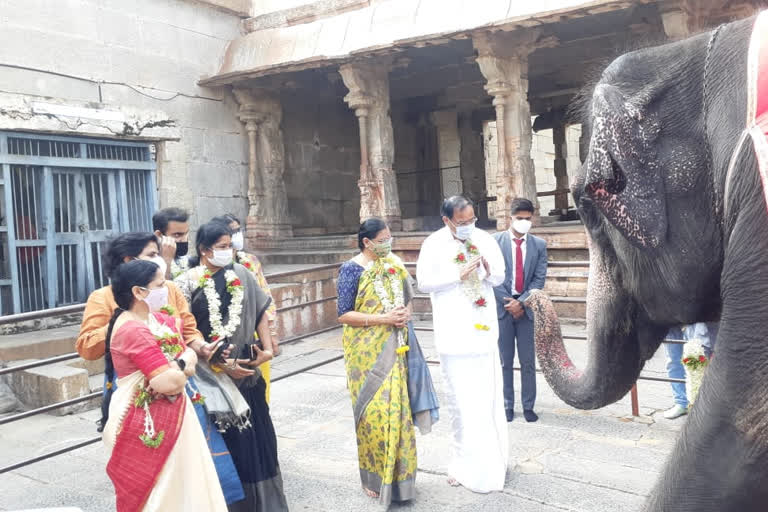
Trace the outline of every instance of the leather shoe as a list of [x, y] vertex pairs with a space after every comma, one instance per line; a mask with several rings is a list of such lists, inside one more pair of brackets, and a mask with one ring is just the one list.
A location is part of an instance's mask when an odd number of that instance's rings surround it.
[[507, 422], [512, 422], [514, 418], [514, 410], [512, 409], [506, 409], [505, 412], [506, 412], [506, 416]]
[[524, 410], [524, 416], [527, 422], [535, 422], [539, 419], [537, 414], [532, 410]]

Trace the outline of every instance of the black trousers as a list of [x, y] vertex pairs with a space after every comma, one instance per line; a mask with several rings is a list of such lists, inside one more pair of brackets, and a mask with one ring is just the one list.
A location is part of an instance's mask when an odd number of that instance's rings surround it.
[[499, 320], [499, 338], [498, 342], [502, 366], [505, 409], [514, 410], [514, 372], [513, 368], [516, 349], [521, 369], [521, 397], [524, 410], [534, 410], [536, 395], [535, 350], [534, 341], [533, 322], [526, 314], [516, 320], [509, 314], [505, 314], [503, 318]]

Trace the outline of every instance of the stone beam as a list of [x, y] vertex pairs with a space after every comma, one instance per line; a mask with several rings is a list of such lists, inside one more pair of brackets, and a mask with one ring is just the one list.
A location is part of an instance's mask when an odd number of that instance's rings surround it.
[[527, 197], [534, 203], [537, 213], [539, 208], [536, 192], [536, 182], [531, 150], [532, 139], [530, 106], [527, 99], [528, 87], [528, 55], [539, 47], [551, 47], [557, 43], [553, 38], [542, 39], [539, 31], [533, 28], [511, 32], [499, 33], [483, 33], [473, 36], [473, 42], [478, 55], [476, 60], [486, 81], [485, 89], [493, 98], [493, 104], [496, 110], [496, 125], [498, 146], [495, 215], [500, 229], [506, 229], [510, 223], [509, 204], [514, 197]]
[[349, 91], [344, 100], [357, 116], [359, 125], [361, 158], [359, 186], [361, 196], [360, 217], [361, 221], [374, 217], [380, 217], [387, 222], [392, 230], [399, 231], [402, 226], [396, 176], [393, 169], [394, 153], [394, 141], [390, 110], [389, 74], [392, 62], [391, 58], [385, 57], [349, 63], [341, 66], [339, 70], [345, 85]]
[[248, 138], [249, 156], [248, 189], [248, 199], [249, 209], [246, 224], [246, 236], [250, 247], [259, 247], [262, 241], [293, 237], [292, 228], [290, 223], [287, 208], [287, 195], [284, 180], [285, 163], [283, 135], [280, 126], [282, 118], [282, 107], [275, 94], [262, 89], [234, 88], [233, 93], [239, 105], [238, 117], [245, 125]]

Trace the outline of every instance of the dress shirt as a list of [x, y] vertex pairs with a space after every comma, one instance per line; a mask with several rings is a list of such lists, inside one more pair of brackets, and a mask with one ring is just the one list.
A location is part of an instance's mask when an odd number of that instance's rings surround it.
[[[510, 236], [510, 241], [512, 258], [511, 287], [515, 292], [516, 296], [522, 294], [523, 290], [516, 290], [514, 287], [516, 280], [516, 270], [515, 272], [517, 261], [517, 245], [515, 241], [516, 237], [512, 230], [509, 230]], [[525, 260], [527, 253], [527, 233], [522, 237], [523, 241], [521, 246], [523, 261], [523, 268], [525, 271]]]
[[[487, 353], [497, 349], [498, 327], [495, 298], [493, 288], [504, 282], [505, 268], [503, 256], [498, 245], [491, 235], [479, 229], [474, 231], [471, 241], [489, 264], [490, 274], [482, 266], [478, 270], [483, 296], [486, 301], [485, 307], [476, 307], [466, 293], [460, 277], [461, 266], [454, 261], [460, 251], [470, 260], [471, 256], [466, 253], [465, 244], [455, 239], [447, 227], [430, 235], [422, 245], [417, 264], [417, 275], [418, 287], [422, 292], [430, 293], [432, 305], [434, 329], [437, 350], [441, 353], [452, 354], [474, 354]], [[486, 326], [488, 330], [477, 329], [476, 325]]]

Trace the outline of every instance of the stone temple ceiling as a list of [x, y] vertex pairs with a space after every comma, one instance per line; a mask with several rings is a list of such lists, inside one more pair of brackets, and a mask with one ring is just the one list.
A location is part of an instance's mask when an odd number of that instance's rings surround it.
[[[664, 36], [660, 17], [656, 5], [641, 4], [632, 7], [540, 26], [543, 37], [552, 36], [559, 42], [555, 47], [537, 49], [529, 55], [529, 98], [533, 115], [556, 109], [561, 109], [616, 56], [628, 50], [663, 40]], [[469, 35], [465, 34], [431, 43], [424, 42], [408, 47], [402, 47], [390, 53], [394, 65], [390, 74], [390, 92], [393, 103], [423, 99], [425, 108], [456, 107], [476, 108], [491, 105], [491, 98], [483, 88], [485, 81], [475, 60], [476, 53]], [[318, 100], [340, 101], [347, 91], [340, 79], [337, 65], [330, 62], [327, 66], [254, 78], [242, 77], [236, 84], [286, 91], [310, 92]]]

